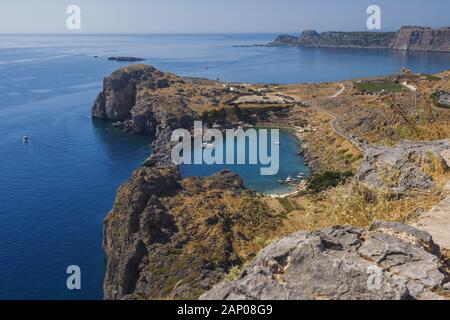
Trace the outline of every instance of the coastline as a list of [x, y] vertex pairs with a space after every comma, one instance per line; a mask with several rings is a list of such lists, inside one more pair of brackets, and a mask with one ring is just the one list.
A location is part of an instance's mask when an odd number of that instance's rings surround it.
[[318, 164], [318, 159], [310, 149], [309, 151], [308, 145], [305, 141], [305, 138], [294, 125], [290, 126], [282, 125], [276, 123], [272, 125], [265, 124], [257, 125], [257, 127], [266, 128], [275, 128], [284, 129], [290, 131], [292, 135], [296, 138], [298, 143], [297, 150], [298, 156], [302, 156], [306, 165], [310, 171], [310, 176], [319, 173], [322, 169], [319, 163]]

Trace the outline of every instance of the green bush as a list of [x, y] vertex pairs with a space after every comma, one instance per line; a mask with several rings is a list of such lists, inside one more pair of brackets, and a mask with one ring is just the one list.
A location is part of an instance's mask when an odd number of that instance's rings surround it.
[[314, 193], [318, 193], [339, 185], [346, 181], [348, 178], [353, 176], [353, 173], [349, 171], [342, 172], [328, 171], [313, 176], [308, 180], [307, 187], [308, 191]]

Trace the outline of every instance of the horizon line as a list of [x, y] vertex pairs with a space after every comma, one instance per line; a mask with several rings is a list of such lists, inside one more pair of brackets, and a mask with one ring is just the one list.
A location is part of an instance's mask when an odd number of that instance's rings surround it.
[[[0, 36], [9, 35], [13, 35], [17, 36], [24, 35], [56, 35], [60, 36], [67, 35], [77, 36], [84, 35], [207, 35], [240, 34], [244, 35], [246, 34], [250, 35], [251, 34], [280, 34], [301, 34], [302, 31], [311, 30], [315, 29], [305, 29], [298, 31], [253, 31], [255, 32], [249, 31], [239, 32], [233, 31], [211, 32], [85, 32], [81, 31], [75, 32], [74, 31], [68, 32], [19, 32], [15, 33], [5, 32], [0, 32]], [[365, 30], [343, 31], [330, 30], [326, 31], [320, 31], [314, 30], [320, 33], [325, 32], [371, 32], [376, 33], [391, 32], [395, 32], [399, 30]]]

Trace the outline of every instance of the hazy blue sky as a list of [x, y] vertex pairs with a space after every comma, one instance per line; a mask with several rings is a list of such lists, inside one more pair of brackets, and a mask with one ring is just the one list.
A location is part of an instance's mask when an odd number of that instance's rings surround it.
[[402, 25], [418, 24], [416, 25], [441, 26], [450, 25], [450, 0], [126, 0], [0, 0], [0, 33], [57, 33], [66, 32], [67, 6], [71, 4], [79, 5], [82, 10], [82, 32], [88, 33], [117, 32], [179, 33], [250, 32], [299, 32], [305, 29], [315, 29], [320, 31], [333, 30], [365, 30], [367, 17], [366, 8], [372, 4], [378, 4], [382, 10], [382, 30], [396, 30]]

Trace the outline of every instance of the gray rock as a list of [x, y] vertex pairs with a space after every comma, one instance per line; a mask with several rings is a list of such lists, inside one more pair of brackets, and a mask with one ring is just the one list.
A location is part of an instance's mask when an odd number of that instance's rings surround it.
[[136, 102], [137, 87], [140, 81], [145, 78], [157, 76], [161, 76], [163, 74], [151, 66], [133, 65], [128, 67], [120, 69], [114, 72], [108, 77], [104, 78], [103, 91], [98, 95], [96, 100], [92, 109], [92, 116], [95, 118], [106, 119], [114, 121], [123, 121], [131, 118], [131, 110], [134, 106]]
[[399, 223], [376, 222], [367, 230], [347, 226], [330, 228], [315, 232], [298, 232], [280, 240], [263, 249], [254, 260], [234, 282], [222, 282], [201, 296], [202, 300], [289, 299], [310, 300], [308, 299], [358, 300], [375, 299], [379, 300], [434, 299], [441, 298], [433, 290], [441, 287], [445, 282], [448, 275], [443, 271], [439, 251], [429, 234]]
[[443, 168], [448, 169], [448, 165], [444, 156], [450, 149], [450, 144], [449, 140], [441, 140], [443, 141], [421, 142], [403, 141], [394, 147], [372, 146], [365, 148], [364, 153], [364, 158], [361, 166], [355, 177], [356, 181], [370, 188], [383, 188], [397, 194], [402, 194], [412, 189], [430, 190], [435, 186], [432, 177], [427, 173], [422, 170], [421, 165], [425, 165], [427, 161], [431, 161], [430, 156], [441, 162]]

